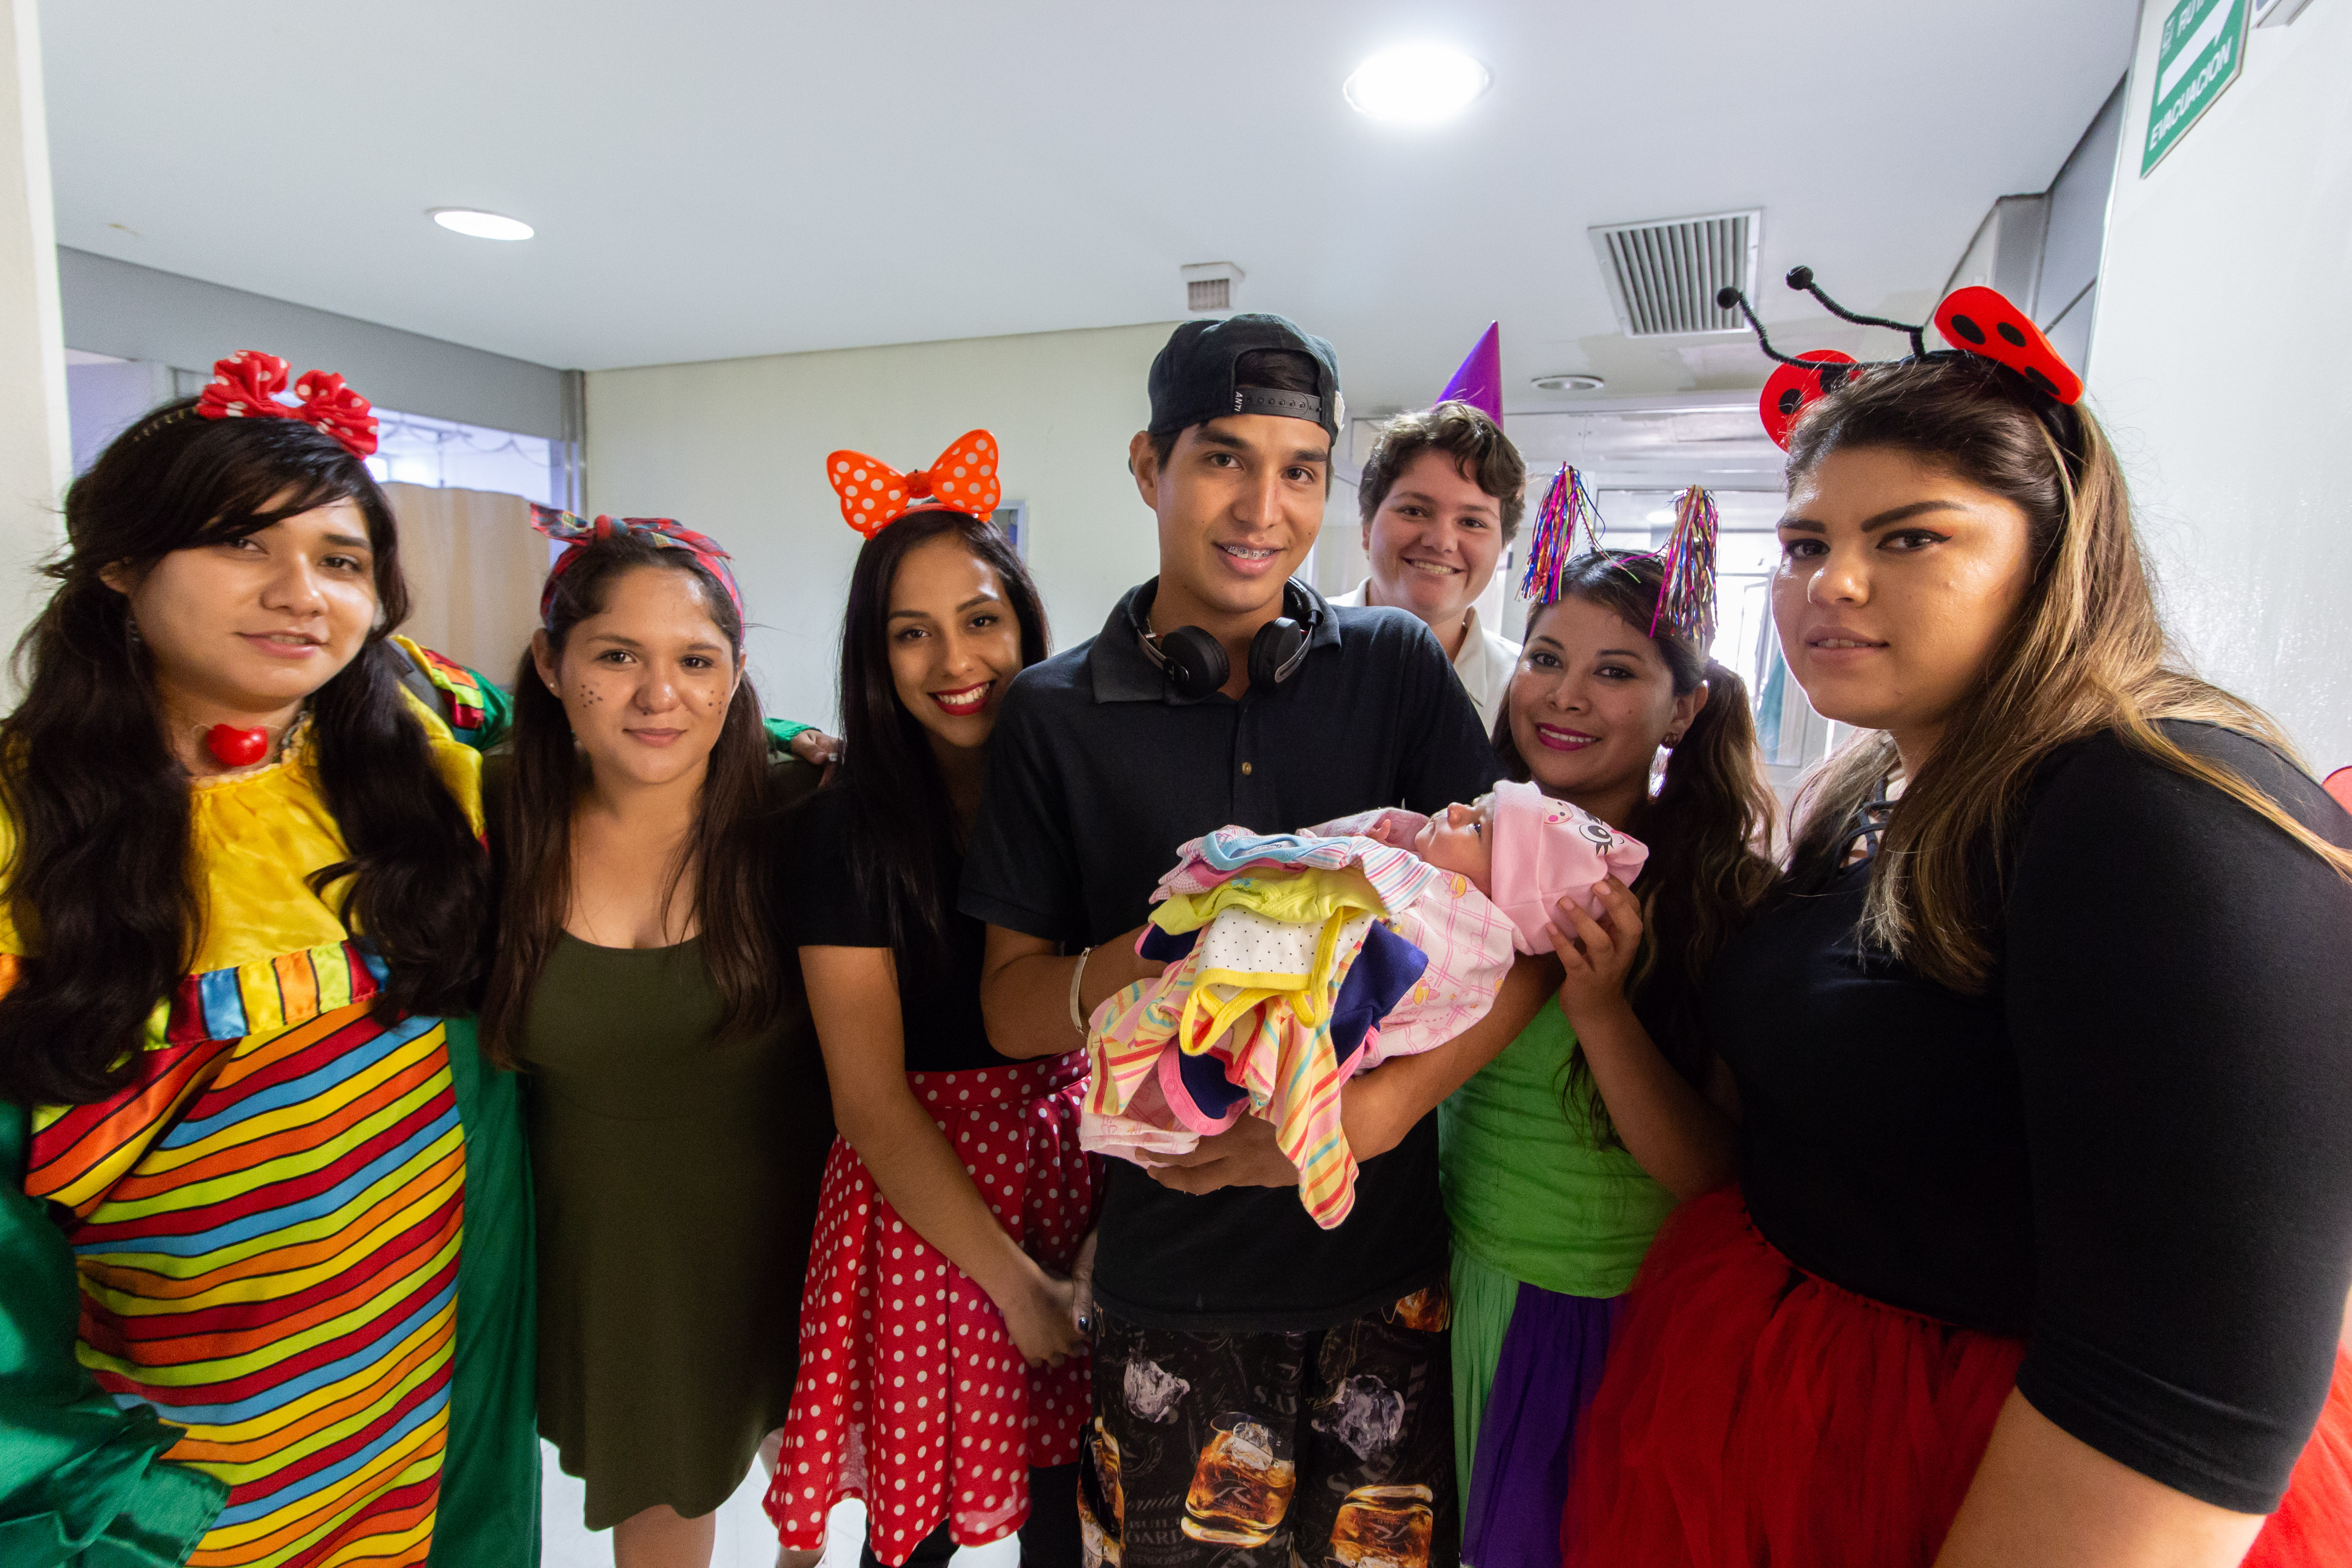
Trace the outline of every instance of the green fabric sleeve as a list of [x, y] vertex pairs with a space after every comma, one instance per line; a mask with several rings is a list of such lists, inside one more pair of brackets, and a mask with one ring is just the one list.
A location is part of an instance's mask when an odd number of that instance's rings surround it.
[[483, 1058], [474, 1017], [446, 1020], [448, 1053], [466, 1148], [464, 1234], [459, 1263], [449, 1434], [428, 1568], [534, 1568], [541, 1557], [540, 1453], [534, 1409], [536, 1322], [533, 1216], [519, 1078]]
[[24, 1109], [0, 1102], [0, 1563], [10, 1568], [165, 1568], [184, 1563], [211, 1526], [228, 1495], [223, 1482], [160, 1458], [183, 1434], [145, 1405], [122, 1410], [95, 1383], [75, 1356], [79, 1287], [65, 1237], [23, 1188], [30, 1129]]
[[465, 739], [478, 751], [487, 751], [507, 738], [512, 727], [513, 700], [512, 696], [478, 670], [469, 670], [481, 689], [483, 721], [478, 731]]
[[801, 733], [814, 728], [813, 725], [772, 718], [762, 721], [770, 737], [772, 750], [789, 750], [792, 742]]

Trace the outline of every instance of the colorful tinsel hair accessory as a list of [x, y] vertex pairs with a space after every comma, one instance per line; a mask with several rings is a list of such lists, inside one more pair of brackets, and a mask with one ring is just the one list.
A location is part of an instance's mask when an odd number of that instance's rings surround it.
[[[1521, 595], [1546, 605], [1556, 602], [1559, 595], [1567, 563], [1579, 554], [1601, 549], [1602, 526], [1599, 511], [1579, 471], [1563, 462], [1540, 505], [1536, 524], [1529, 533], [1528, 563], [1520, 587]], [[1576, 537], [1580, 528], [1586, 542], [1580, 550]]]

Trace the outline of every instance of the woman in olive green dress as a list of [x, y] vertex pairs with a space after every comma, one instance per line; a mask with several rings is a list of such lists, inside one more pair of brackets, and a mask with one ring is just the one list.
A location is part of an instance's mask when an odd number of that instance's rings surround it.
[[713, 1549], [713, 1512], [741, 1482], [764, 1436], [783, 1425], [793, 1388], [794, 1315], [832, 1126], [823, 1069], [792, 954], [779, 949], [771, 842], [781, 809], [815, 785], [815, 770], [794, 759], [772, 763], [756, 699], [741, 668], [742, 608], [722, 551], [668, 520], [583, 521], [541, 511], [539, 527], [572, 545], [550, 573], [540, 630], [518, 676], [513, 758], [491, 778], [491, 826], [502, 921], [482, 1026], [492, 1049], [526, 1068], [539, 1232], [540, 1423], [566, 1471], [585, 1480], [588, 1528], [613, 1528], [619, 1568], [705, 1568]]

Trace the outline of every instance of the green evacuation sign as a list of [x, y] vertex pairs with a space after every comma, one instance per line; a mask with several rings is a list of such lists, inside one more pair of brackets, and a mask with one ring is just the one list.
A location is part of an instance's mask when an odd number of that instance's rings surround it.
[[2240, 74], [2243, 61], [2250, 0], [2178, 0], [2164, 19], [2158, 52], [2156, 79], [2141, 174], [2145, 177]]

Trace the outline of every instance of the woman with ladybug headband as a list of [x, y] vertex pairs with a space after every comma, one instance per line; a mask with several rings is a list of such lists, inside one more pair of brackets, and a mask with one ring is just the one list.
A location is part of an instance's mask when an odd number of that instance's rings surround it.
[[484, 1068], [467, 1018], [481, 979], [488, 887], [474, 746], [501, 723], [504, 701], [488, 683], [393, 635], [408, 609], [391, 510], [362, 461], [376, 446], [368, 404], [332, 375], [306, 374], [284, 405], [285, 363], [250, 351], [223, 361], [201, 397], [164, 406], [121, 435], [68, 491], [58, 586], [22, 645], [27, 689], [0, 729], [0, 1560], [16, 1568], [65, 1564], [528, 1564], [537, 1558], [537, 1450], [531, 1426], [529, 1231], [513, 1080]]
[[1646, 1260], [1585, 1427], [1561, 1533], [1567, 1564], [1806, 1564], [1810, 1568], [2210, 1568], [2352, 1562], [2352, 1363], [2338, 1347], [2352, 1271], [2352, 993], [2341, 945], [2352, 920], [2352, 821], [2305, 773], [2268, 717], [2170, 663], [2118, 466], [2071, 372], [2029, 321], [1990, 289], [1947, 299], [1934, 322], [1955, 351], [1914, 342], [1910, 358], [1862, 368], [1830, 353], [1781, 361], [1762, 411], [1790, 455], [1774, 613], [1790, 667], [1819, 712], [1865, 731], [1807, 784], [1783, 887], [1715, 963], [1700, 1012], [1739, 1090], [1741, 1182], [1680, 1209]]
[[839, 653], [844, 754], [838, 776], [803, 808], [793, 865], [793, 927], [841, 1131], [827, 1165], [798, 1330], [800, 1375], [767, 1508], [787, 1549], [818, 1549], [831, 1506], [849, 1495], [866, 1503], [866, 1563], [943, 1564], [955, 1550], [1015, 1534], [1029, 1568], [1076, 1568], [1081, 1558], [1076, 1471], [1090, 1395], [1071, 1276], [1095, 1210], [1093, 1178], [1076, 1137], [1086, 1057], [1059, 1031], [1045, 1040], [992, 1038], [982, 1018], [982, 922], [955, 911], [955, 895], [997, 716], [1014, 675], [1047, 654], [1047, 622], [1025, 567], [988, 520], [1000, 496], [996, 439], [978, 429], [961, 437], [927, 469], [906, 475], [858, 452], [832, 453], [827, 468], [847, 521], [866, 537], [852, 574]]

